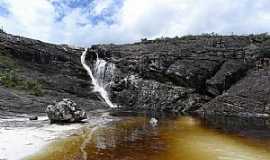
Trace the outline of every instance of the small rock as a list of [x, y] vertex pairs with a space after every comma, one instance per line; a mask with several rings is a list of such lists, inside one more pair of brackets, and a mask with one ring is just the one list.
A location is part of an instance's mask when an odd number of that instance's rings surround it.
[[86, 112], [79, 107], [78, 107], [76, 103], [69, 99], [63, 99], [62, 101], [58, 102], [53, 105], [48, 105], [46, 111], [48, 117], [52, 123], [63, 122], [73, 123], [74, 122], [79, 122], [83, 120], [83, 119], [87, 119], [87, 117]]
[[33, 120], [31, 121], [35, 120], [38, 120], [38, 117], [36, 116], [32, 116], [28, 118], [30, 119], [28, 120]]
[[149, 122], [153, 127], [157, 126], [158, 124], [158, 120], [155, 118], [151, 118]]

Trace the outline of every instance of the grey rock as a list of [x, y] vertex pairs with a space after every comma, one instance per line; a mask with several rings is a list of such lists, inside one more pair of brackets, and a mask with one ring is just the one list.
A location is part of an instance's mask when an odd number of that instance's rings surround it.
[[244, 61], [238, 60], [229, 60], [225, 62], [214, 76], [206, 81], [206, 87], [208, 92], [215, 96], [222, 94], [222, 92], [230, 88], [234, 83], [238, 81], [245, 76], [246, 73], [251, 66], [248, 66]]
[[[267, 51], [270, 46], [270, 37], [264, 35], [236, 36], [201, 35], [203, 36], [190, 36], [179, 38], [169, 38], [153, 40], [145, 40], [140, 43], [121, 45], [93, 45], [90, 52], [97, 53], [101, 57], [115, 64], [115, 73], [113, 79], [113, 83], [110, 88], [110, 96], [113, 102], [119, 104], [123, 110], [142, 111], [151, 110], [177, 112], [194, 112], [216, 97], [221, 95], [243, 79], [255, 66], [256, 62], [261, 58], [268, 56]], [[136, 77], [133, 81], [131, 77]], [[265, 108], [261, 106], [257, 108]], [[213, 111], [209, 108], [209, 112]], [[233, 110], [228, 112], [234, 112]]]
[[33, 116], [29, 117], [29, 120], [33, 121], [34, 120], [38, 120], [38, 117], [36, 116]]
[[84, 48], [75, 48], [65, 45], [57, 45], [43, 42], [27, 38], [4, 33], [0, 33], [0, 74], [6, 70], [11, 70], [16, 71], [16, 75], [22, 79], [29, 81], [35, 81], [39, 83], [43, 94], [39, 96], [33, 95], [24, 90], [17, 89], [16, 87], [13, 88], [5, 87], [0, 79], [0, 107], [1, 113], [6, 112], [13, 114], [18, 114], [23, 113], [30, 114], [35, 114], [44, 113], [46, 106], [52, 102], [63, 98], [64, 97], [69, 97], [74, 101], [85, 110], [102, 109], [108, 107], [98, 99], [98, 94], [92, 91], [92, 87], [91, 80], [84, 69], [82, 67], [80, 61], [80, 56]]
[[62, 101], [58, 102], [53, 105], [48, 105], [46, 111], [48, 117], [52, 123], [63, 122], [70, 122], [68, 123], [75, 122], [79, 122], [83, 120], [83, 119], [87, 119], [87, 115], [86, 112], [79, 107], [78, 107], [76, 103], [69, 99], [63, 99]]
[[229, 115], [245, 117], [269, 117], [269, 109], [270, 99], [269, 95], [270, 91], [270, 67], [259, 70], [255, 69], [247, 74], [248, 75], [234, 85], [228, 90], [224, 94], [220, 95], [213, 99], [209, 102], [203, 105], [197, 112], [201, 114], [216, 114]]
[[196, 94], [195, 89], [161, 83], [153, 80], [146, 80], [139, 78], [130, 78], [118, 86], [117, 85], [117, 90], [112, 87], [112, 100], [121, 106], [124, 106], [124, 109], [128, 110], [139, 111], [149, 110], [152, 111], [159, 111], [180, 112], [188, 112], [193, 110], [198, 107], [204, 102], [208, 100], [204, 95]]
[[[268, 100], [261, 100], [268, 97], [266, 76], [254, 75], [254, 80], [247, 80], [262, 58], [269, 58], [270, 44], [270, 36], [264, 34], [260, 35], [234, 36], [206, 35], [197, 36], [186, 36], [179, 38], [164, 38], [153, 40], [144, 40], [138, 43], [117, 45], [93, 45], [89, 50], [86, 58], [89, 66], [93, 67], [96, 61], [96, 55], [115, 66], [111, 75], [104, 72], [106, 88], [113, 103], [120, 105], [122, 110], [136, 111], [159, 110], [157, 111], [186, 112], [203, 111], [225, 114], [250, 115], [264, 116], [270, 112]], [[80, 63], [80, 58], [83, 48], [75, 48], [65, 45], [56, 45], [0, 32], [0, 57], [10, 57], [12, 63], [6, 63], [0, 59], [0, 71], [15, 69], [18, 75], [27, 80], [35, 80], [41, 83], [42, 96], [31, 95], [26, 91], [6, 87], [0, 81], [0, 116], [21, 113], [30, 113], [35, 114], [44, 112], [47, 105], [64, 97], [69, 97], [85, 110], [102, 109], [109, 107], [100, 100], [98, 93], [92, 92], [93, 87], [87, 74]], [[266, 74], [262, 71], [267, 69], [267, 61], [258, 73]], [[65, 118], [71, 118], [68, 113]]]

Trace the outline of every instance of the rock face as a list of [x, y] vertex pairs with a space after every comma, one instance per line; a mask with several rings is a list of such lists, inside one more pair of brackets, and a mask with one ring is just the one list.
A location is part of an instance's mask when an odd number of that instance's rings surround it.
[[[222, 102], [215, 99], [236, 85], [252, 71], [261, 60], [269, 57], [268, 51], [270, 47], [270, 37], [266, 35], [248, 36], [217, 36], [193, 36], [170, 39], [151, 40], [127, 45], [100, 45], [92, 46], [91, 50], [92, 54], [96, 53], [116, 65], [114, 78], [114, 82], [111, 86], [111, 97], [113, 101], [129, 110], [152, 110], [182, 112], [193, 112], [203, 107], [200, 111], [210, 113], [214, 110], [223, 114], [234, 113], [237, 106], [232, 105], [226, 112], [221, 111], [219, 106]], [[247, 113], [254, 114], [258, 112], [246, 106], [241, 106]], [[247, 88], [246, 86], [253, 86], [250, 81], [236, 90]], [[263, 97], [268, 97], [270, 93], [264, 92]], [[243, 100], [248, 104], [250, 99]], [[265, 110], [261, 105], [256, 107]], [[209, 105], [215, 103], [215, 105], [210, 108]], [[256, 86], [254, 86], [253, 90], [256, 90]], [[263, 77], [256, 77], [256, 78], [260, 79]], [[250, 92], [246, 89], [245, 92]]]
[[[263, 34], [259, 35], [235, 36], [202, 35], [198, 36], [187, 36], [179, 38], [167, 38], [152, 40], [145, 40], [134, 44], [112, 45], [93, 45], [89, 50], [86, 58], [90, 68], [94, 68], [96, 61], [96, 56], [107, 61], [104, 71], [101, 75], [112, 102], [120, 105], [122, 110], [141, 111], [163, 111], [208, 114], [218, 114], [264, 116], [269, 115], [269, 80], [270, 36]], [[0, 33], [0, 114], [7, 114], [31, 112], [44, 112], [46, 106], [53, 101], [67, 97], [72, 99], [86, 110], [109, 107], [101, 101], [98, 93], [91, 92], [93, 88], [91, 81], [80, 63], [80, 56], [83, 50], [82, 48], [74, 48], [64, 45], [56, 45], [4, 33]], [[106, 68], [110, 69], [109, 75]], [[18, 77], [14, 76], [14, 72]]]
[[149, 110], [152, 111], [165, 111], [176, 112], [183, 111], [188, 112], [193, 111], [200, 107], [203, 103], [208, 101], [210, 97], [196, 93], [195, 89], [178, 86], [175, 86], [168, 84], [161, 83], [154, 80], [145, 80], [141, 78], [137, 78], [132, 76], [127, 78], [125, 82], [120, 83], [120, 86], [112, 86], [111, 88], [113, 93], [112, 98], [117, 104], [121, 104], [126, 110], [141, 111]]
[[92, 92], [93, 85], [92, 87], [91, 81], [83, 68], [81, 67], [80, 58], [81, 52], [85, 49], [81, 48], [72, 48], [66, 45], [57, 45], [46, 43], [40, 41], [8, 34], [1, 32], [0, 35], [0, 111], [0, 116], [18, 114], [22, 113], [33, 114], [45, 113], [46, 107], [54, 101], [68, 97], [75, 101], [81, 107], [86, 110], [91, 110], [99, 108], [106, 108], [107, 106], [100, 101], [97, 93]]
[[63, 100], [53, 105], [48, 105], [46, 111], [48, 117], [52, 123], [63, 122], [70, 122], [68, 123], [75, 122], [79, 122], [84, 119], [87, 119], [87, 115], [86, 112], [79, 107], [78, 107], [76, 103], [69, 99], [63, 99]]
[[221, 95], [218, 96], [202, 107], [197, 112], [204, 114], [210, 114], [214, 113], [217, 114], [230, 115], [234, 115], [243, 117], [269, 117], [270, 113], [270, 68], [268, 65], [266, 68], [258, 70], [259, 69], [255, 69], [251, 71], [244, 78]]
[[233, 60], [229, 60], [224, 63], [214, 76], [206, 81], [206, 88], [209, 93], [215, 96], [222, 94], [223, 91], [229, 89], [232, 85], [244, 76], [249, 67], [247, 64], [242, 61]]

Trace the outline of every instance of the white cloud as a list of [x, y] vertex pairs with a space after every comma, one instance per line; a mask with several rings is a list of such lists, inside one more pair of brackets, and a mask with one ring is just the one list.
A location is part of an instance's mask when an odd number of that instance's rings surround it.
[[113, 0], [93, 0], [95, 1], [91, 2], [91, 6], [93, 6], [93, 10], [90, 11], [90, 14], [94, 16], [102, 14], [103, 11], [107, 9], [113, 4]]
[[[268, 32], [270, 24], [270, 4], [269, 0], [195, 0], [98, 0], [89, 0], [88, 5], [75, 7], [71, 7], [66, 3], [71, 2], [80, 2], [76, 0], [69, 1], [65, 0], [0, 0], [0, 5], [8, 8], [10, 14], [7, 16], [0, 16], [0, 23], [7, 32], [35, 38], [46, 41], [60, 43], [66, 43], [78, 45], [87, 45], [95, 43], [121, 43], [132, 42], [144, 37], [153, 38], [163, 36], [172, 36], [190, 34], [198, 34], [208, 32], [214, 32], [228, 34], [232, 32], [240, 34], [251, 33]], [[60, 4], [61, 8], [55, 7], [54, 2]], [[59, 14], [61, 18], [56, 20]]]
[[27, 3], [25, 1], [11, 0], [5, 0], [8, 7], [9, 12], [11, 13], [9, 16], [5, 17], [0, 17], [0, 22], [8, 32], [25, 35], [26, 36], [34, 37], [40, 39], [49, 40], [50, 36], [46, 33], [50, 33], [54, 24], [54, 9], [52, 5], [46, 0], [32, 0], [31, 2]]

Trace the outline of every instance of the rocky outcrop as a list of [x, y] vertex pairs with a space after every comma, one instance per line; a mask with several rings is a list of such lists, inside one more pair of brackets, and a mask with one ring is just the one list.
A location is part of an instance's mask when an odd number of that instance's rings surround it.
[[[107, 61], [110, 69], [110, 76], [105, 70], [103, 75], [106, 89], [109, 93], [110, 99], [124, 110], [139, 111], [166, 111], [191, 113], [195, 111], [202, 114], [213, 113], [243, 115], [261, 115], [268, 114], [268, 99], [269, 95], [266, 74], [269, 66], [270, 36], [264, 34], [260, 35], [236, 36], [203, 35], [199, 36], [187, 36], [179, 38], [165, 38], [153, 40], [145, 40], [134, 44], [112, 45], [94, 45], [88, 50], [87, 61], [92, 69], [96, 61], [96, 56]], [[0, 110], [11, 113], [16, 112], [22, 113], [27, 112], [44, 112], [46, 106], [53, 101], [68, 97], [77, 102], [79, 106], [88, 110], [108, 107], [100, 98], [97, 93], [92, 92], [92, 86], [91, 81], [80, 63], [80, 56], [83, 50], [82, 48], [75, 48], [64, 45], [54, 45], [26, 38], [0, 33], [0, 90], [5, 91], [0, 93]], [[14, 81], [13, 72], [18, 76]], [[26, 112], [25, 108], [30, 108]]]
[[168, 84], [161, 83], [154, 80], [146, 80], [133, 76], [131, 76], [117, 86], [112, 86], [112, 100], [118, 104], [124, 107], [125, 110], [142, 111], [146, 110], [157, 111], [167, 111], [176, 112], [183, 111], [188, 112], [193, 111], [200, 107], [203, 103], [209, 100], [208, 96], [201, 95], [196, 93], [195, 89], [182, 87], [180, 86], [175, 86]]
[[70, 123], [75, 122], [79, 122], [84, 119], [88, 119], [87, 118], [86, 112], [79, 107], [76, 103], [69, 99], [63, 99], [62, 101], [58, 102], [53, 105], [48, 105], [46, 111], [47, 114], [49, 119], [50, 119], [51, 123], [57, 123], [66, 122]]
[[248, 71], [249, 67], [244, 61], [234, 60], [229, 60], [224, 63], [214, 76], [206, 81], [206, 87], [208, 92], [214, 96], [218, 96], [218, 95], [222, 94], [222, 92], [226, 90], [236, 82], [246, 75], [244, 74]]
[[244, 117], [269, 117], [270, 113], [270, 67], [268, 66], [263, 69], [256, 69], [252, 70], [249, 74], [221, 95], [218, 96], [205, 105], [196, 112], [203, 114], [213, 114], [234, 115]]
[[[114, 83], [111, 87], [111, 94], [112, 100], [126, 109], [133, 110], [152, 110], [180, 112], [191, 112], [195, 111], [203, 106], [207, 103], [212, 103], [212, 99], [222, 94], [239, 82], [246, 76], [248, 72], [255, 68], [257, 63], [268, 56], [266, 50], [270, 44], [269, 37], [265, 35], [249, 36], [204, 36], [194, 36], [170, 39], [151, 40], [133, 44], [123, 45], [97, 45], [92, 47], [90, 52], [96, 53], [116, 65], [114, 78]], [[246, 107], [247, 112], [253, 112]], [[228, 113], [235, 111], [232, 108]], [[205, 107], [206, 111], [209, 109]]]
[[107, 106], [99, 100], [98, 95], [92, 91], [92, 87], [91, 80], [81, 66], [80, 57], [83, 48], [76, 48], [65, 45], [57, 45], [46, 43], [40, 41], [8, 34], [1, 32], [0, 35], [0, 106], [1, 114], [10, 115], [20, 113], [34, 114], [45, 113], [46, 106], [50, 104], [54, 101], [58, 101], [66, 97], [68, 97], [72, 99], [86, 110], [91, 110], [99, 108], [106, 108]]

